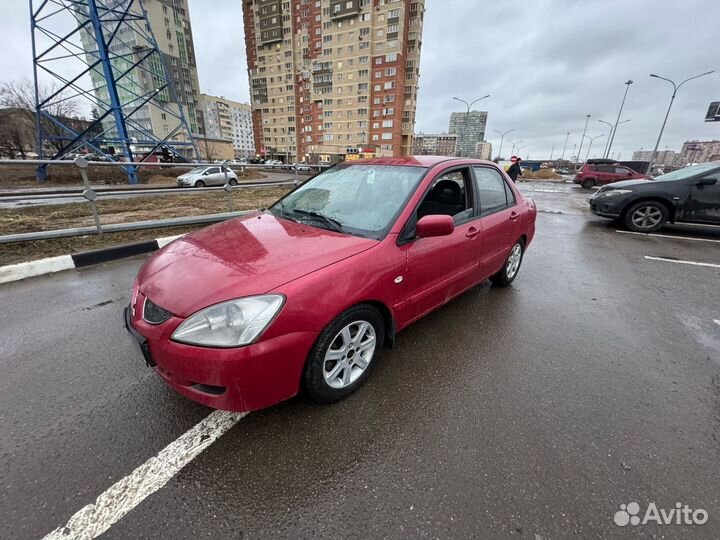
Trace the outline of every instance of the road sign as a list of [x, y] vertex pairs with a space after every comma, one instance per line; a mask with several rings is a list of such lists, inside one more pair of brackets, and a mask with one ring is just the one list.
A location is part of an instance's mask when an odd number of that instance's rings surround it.
[[705, 118], [705, 122], [720, 122], [720, 101], [716, 102], [712, 102], [709, 107], [708, 111]]

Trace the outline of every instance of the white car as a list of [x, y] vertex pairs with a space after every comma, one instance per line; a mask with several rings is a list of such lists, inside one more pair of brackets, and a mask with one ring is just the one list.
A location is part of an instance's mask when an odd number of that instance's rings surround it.
[[265, 162], [265, 166], [276, 167], [282, 166], [283, 164], [284, 163], [278, 160], [268, 160]]
[[[199, 166], [184, 174], [177, 177], [177, 183], [179, 187], [201, 187], [215, 185], [225, 185], [226, 177], [223, 167], [217, 166]], [[237, 174], [227, 167], [227, 182], [231, 185], [237, 185], [238, 181]]]
[[304, 171], [309, 172], [313, 169], [310, 166], [304, 163], [295, 163], [290, 167], [293, 169], [299, 171]]

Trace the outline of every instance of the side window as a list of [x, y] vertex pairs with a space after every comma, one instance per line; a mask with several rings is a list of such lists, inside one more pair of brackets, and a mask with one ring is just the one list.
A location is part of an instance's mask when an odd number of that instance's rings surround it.
[[618, 167], [616, 168], [615, 169], [615, 174], [626, 175], [628, 175], [632, 173], [627, 169], [623, 167]]
[[474, 170], [476, 183], [478, 190], [481, 215], [485, 216], [502, 210], [515, 203], [514, 196], [499, 172], [493, 169], [486, 167], [475, 167]]
[[220, 169], [217, 167], [211, 167], [206, 171], [208, 175], [209, 174], [216, 174], [220, 172]]
[[459, 223], [473, 216], [472, 193], [468, 169], [460, 169], [443, 174], [436, 179], [419, 207], [417, 213], [417, 220], [427, 215], [447, 215], [452, 216], [455, 222]]

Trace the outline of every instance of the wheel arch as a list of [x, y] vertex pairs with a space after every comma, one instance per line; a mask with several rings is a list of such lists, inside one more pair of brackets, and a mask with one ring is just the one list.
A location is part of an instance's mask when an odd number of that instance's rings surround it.
[[376, 300], [365, 301], [359, 302], [349, 307], [353, 307], [361, 305], [368, 305], [378, 310], [382, 315], [384, 322], [384, 347], [390, 349], [394, 348], [396, 331], [394, 318], [391, 311], [383, 302]]

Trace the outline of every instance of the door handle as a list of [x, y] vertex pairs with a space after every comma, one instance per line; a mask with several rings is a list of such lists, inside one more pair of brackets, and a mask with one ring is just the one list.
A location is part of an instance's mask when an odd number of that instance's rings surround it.
[[509, 219], [513, 221], [517, 219], [519, 215], [517, 212], [513, 211], [512, 211], [510, 215]]
[[470, 238], [474, 238], [476, 236], [480, 233], [480, 229], [478, 229], [474, 227], [470, 227], [467, 232], [466, 235], [466, 237]]

